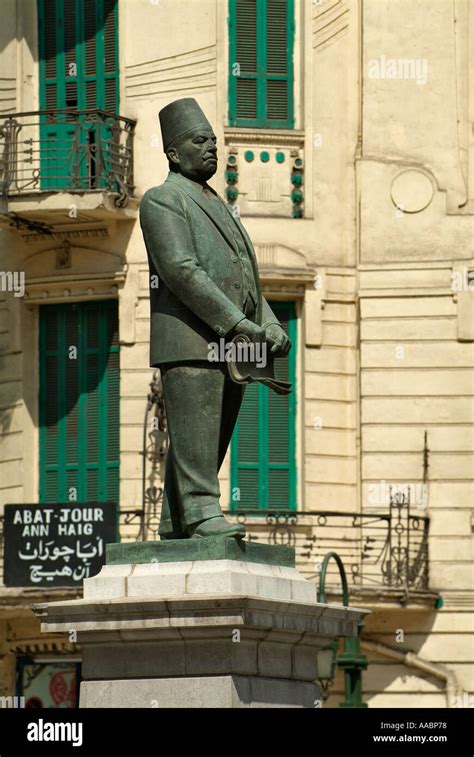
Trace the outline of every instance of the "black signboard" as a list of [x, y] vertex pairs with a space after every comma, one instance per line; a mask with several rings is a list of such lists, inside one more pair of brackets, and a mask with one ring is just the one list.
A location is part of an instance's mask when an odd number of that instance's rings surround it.
[[80, 504], [74, 503], [18, 505], [6, 505], [4, 509], [4, 586], [55, 587], [81, 587], [83, 579], [97, 574], [105, 562], [105, 545], [117, 541], [117, 507], [115, 503], [101, 503]]

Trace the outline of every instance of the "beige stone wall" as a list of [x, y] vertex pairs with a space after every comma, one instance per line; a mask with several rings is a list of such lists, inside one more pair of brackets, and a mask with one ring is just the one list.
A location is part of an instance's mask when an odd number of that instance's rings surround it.
[[[444, 609], [411, 616], [409, 612], [378, 614], [367, 623], [366, 635], [396, 649], [407, 649], [455, 677], [447, 691], [441, 679], [399, 666], [399, 662], [370, 654], [373, 663], [365, 677], [366, 694], [372, 706], [457, 706], [454, 697], [473, 690], [472, 605], [473, 400], [472, 294], [466, 286], [473, 255], [473, 220], [469, 210], [473, 189], [468, 170], [473, 148], [468, 136], [472, 101], [467, 84], [472, 75], [467, 42], [473, 23], [472, 3], [388, 3], [375, 1], [364, 3], [363, 96], [362, 156], [358, 167], [360, 196], [358, 290], [360, 307], [361, 507], [370, 508], [370, 487], [383, 481], [403, 484], [423, 482], [424, 435], [427, 431], [427, 500], [414, 504], [413, 511], [430, 516], [430, 586], [444, 597]], [[406, 60], [415, 57], [427, 77], [424, 84], [402, 76], [394, 79], [369, 77], [369, 63], [382, 57]], [[402, 631], [403, 642], [397, 641], [397, 629]]]
[[[173, 98], [195, 95], [215, 126], [222, 168], [211, 183], [223, 194], [225, 158], [234, 147], [240, 156], [246, 144], [295, 151], [304, 158], [305, 218], [291, 220], [286, 179], [275, 175], [272, 190], [288, 208], [288, 216], [274, 217], [271, 202], [242, 218], [255, 244], [266, 297], [297, 301], [298, 327], [297, 384], [299, 388], [297, 426], [298, 506], [305, 511], [374, 512], [368, 493], [382, 482], [422, 483], [424, 434], [428, 433], [427, 506], [418, 511], [430, 517], [430, 587], [443, 595], [445, 606], [435, 612], [432, 605], [401, 607], [385, 596], [363, 601], [374, 610], [363, 637], [398, 652], [411, 652], [434, 667], [431, 675], [390, 655], [367, 651], [371, 663], [363, 683], [370, 707], [452, 707], [453, 691], [474, 692], [472, 641], [472, 498], [474, 293], [466, 286], [473, 263], [474, 165], [474, 6], [467, 0], [320, 0], [296, 0], [295, 95], [295, 132], [276, 135], [265, 129], [245, 135], [227, 127], [227, 3], [223, 0], [121, 0], [119, 18], [121, 115], [137, 119], [134, 157], [137, 196], [167, 176], [156, 113]], [[121, 507], [129, 509], [141, 506], [141, 451], [145, 400], [152, 371], [148, 365], [149, 313], [146, 255], [133, 201], [123, 213], [108, 213], [86, 196], [49, 199], [43, 213], [64, 212], [72, 200], [79, 206], [78, 229], [106, 228], [106, 238], [75, 238], [69, 275], [54, 285], [56, 242], [27, 241], [15, 231], [0, 231], [0, 270], [26, 271], [28, 301], [0, 292], [0, 504], [38, 501], [37, 330], [39, 303], [112, 296], [119, 299], [121, 358]], [[35, 3], [4, 0], [9, 7], [0, 30], [0, 113], [38, 108], [38, 77]], [[224, 507], [228, 505], [229, 465], [226, 459], [221, 476]], [[340, 702], [342, 680], [338, 676], [329, 705]], [[0, 672], [10, 664], [0, 650]], [[39, 208], [34, 197], [22, 209]], [[442, 680], [445, 669], [451, 674], [449, 686]], [[245, 196], [253, 179], [239, 187]], [[88, 285], [79, 284], [81, 274], [89, 276]]]

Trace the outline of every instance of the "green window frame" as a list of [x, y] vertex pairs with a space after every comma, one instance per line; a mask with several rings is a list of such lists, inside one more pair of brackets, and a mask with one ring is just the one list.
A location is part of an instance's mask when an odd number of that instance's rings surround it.
[[[40, 502], [119, 502], [119, 408], [120, 380], [117, 300], [46, 305], [40, 307], [39, 322], [39, 357], [40, 363], [39, 414]], [[75, 489], [75, 499], [70, 497], [71, 487]]]
[[229, 100], [229, 125], [243, 127], [294, 128], [294, 78], [293, 61], [294, 39], [294, 0], [229, 0], [229, 82], [228, 86]]
[[250, 511], [293, 511], [297, 510], [296, 487], [297, 482], [296, 467], [296, 367], [297, 339], [295, 306], [294, 302], [269, 302], [272, 309], [291, 339], [292, 349], [287, 357], [275, 359], [275, 377], [292, 382], [293, 390], [289, 396], [278, 395], [260, 383], [249, 384], [246, 389], [231, 443], [231, 471], [230, 510], [241, 512]]

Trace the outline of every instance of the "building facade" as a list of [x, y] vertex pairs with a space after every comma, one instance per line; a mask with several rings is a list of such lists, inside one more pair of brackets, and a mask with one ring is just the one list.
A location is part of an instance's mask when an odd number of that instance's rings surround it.
[[[294, 544], [300, 570], [317, 582], [324, 554], [334, 549], [345, 562], [353, 604], [371, 609], [360, 643], [370, 665], [363, 675], [363, 700], [371, 707], [457, 707], [474, 703], [472, 621], [474, 252], [474, 4], [468, 0], [132, 0], [4, 0], [0, 42], [0, 516], [8, 504], [117, 502], [121, 539], [155, 538], [167, 434], [158, 384], [150, 392], [148, 266], [137, 213], [142, 194], [167, 176], [157, 114], [170, 100], [195, 96], [215, 129], [220, 167], [211, 183], [241, 218], [255, 245], [263, 290], [292, 338], [293, 352], [277, 369], [296, 389], [289, 398], [270, 396], [264, 387], [248, 389], [232, 446], [221, 472], [222, 506], [245, 522], [252, 538]], [[38, 696], [51, 706], [75, 706], [80, 651], [73, 638], [45, 638], [29, 606], [34, 602], [80, 596], [80, 589], [0, 586], [0, 696]], [[338, 672], [326, 707], [343, 702], [343, 678]], [[331, 601], [340, 601], [338, 574], [331, 568], [327, 582]]]

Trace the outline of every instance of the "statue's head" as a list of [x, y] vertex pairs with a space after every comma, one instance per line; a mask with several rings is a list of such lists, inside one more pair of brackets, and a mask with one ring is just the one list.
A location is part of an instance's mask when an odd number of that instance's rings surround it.
[[180, 138], [170, 145], [166, 152], [171, 170], [178, 172], [186, 177], [195, 181], [208, 181], [217, 171], [217, 153], [216, 138], [211, 128], [201, 127], [190, 134]]
[[200, 107], [194, 98], [184, 98], [171, 103], [160, 111], [159, 116], [162, 134], [164, 150], [168, 158], [170, 169], [180, 173], [184, 176], [195, 181], [208, 181], [217, 171], [217, 154], [216, 137], [211, 126]]

